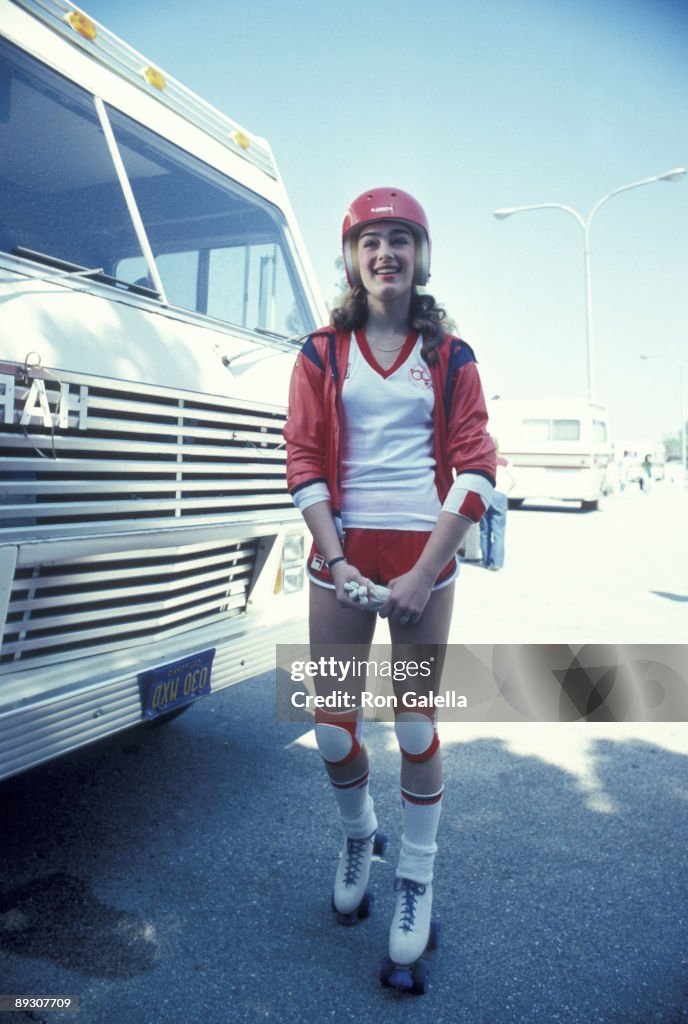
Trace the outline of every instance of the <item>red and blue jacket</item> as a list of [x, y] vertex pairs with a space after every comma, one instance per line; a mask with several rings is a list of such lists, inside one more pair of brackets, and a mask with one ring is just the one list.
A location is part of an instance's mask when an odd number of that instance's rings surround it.
[[[323, 329], [309, 336], [297, 357], [290, 383], [288, 418], [283, 432], [287, 447], [287, 486], [293, 497], [304, 487], [324, 482], [329, 490], [334, 515], [339, 516], [343, 417], [341, 391], [349, 359], [351, 332]], [[466, 473], [483, 477], [492, 488], [495, 484], [496, 462], [495, 446], [487, 430], [488, 415], [474, 353], [469, 345], [457, 337], [447, 336], [436, 351], [438, 358], [435, 364], [429, 367], [435, 395], [434, 414], [434, 444], [436, 485], [440, 501], [444, 501], [456, 477]]]

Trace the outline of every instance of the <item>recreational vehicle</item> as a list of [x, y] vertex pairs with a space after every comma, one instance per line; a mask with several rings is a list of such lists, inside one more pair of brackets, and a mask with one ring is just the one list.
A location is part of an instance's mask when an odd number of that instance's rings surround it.
[[0, 779], [140, 722], [176, 714], [198, 698], [268, 670], [275, 665], [275, 644], [303, 635], [303, 526], [286, 489], [283, 438], [288, 380], [300, 337], [322, 321], [323, 309], [284, 186], [268, 144], [209, 105], [112, 33], [63, 0], [0, 0]]
[[582, 399], [568, 398], [546, 398], [524, 399], [496, 398], [489, 403], [490, 429], [499, 444], [500, 453], [509, 461], [516, 482], [509, 495], [510, 507], [516, 507], [528, 499], [549, 499], [580, 502], [582, 509], [596, 509], [607, 488], [607, 473], [612, 453], [606, 409], [602, 406]]

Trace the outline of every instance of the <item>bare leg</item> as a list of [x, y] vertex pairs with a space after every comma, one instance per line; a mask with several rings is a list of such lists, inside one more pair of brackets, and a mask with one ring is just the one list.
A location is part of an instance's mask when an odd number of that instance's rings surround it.
[[[423, 661], [430, 658], [434, 659], [435, 670], [431, 676], [424, 679], [410, 679], [395, 686], [395, 694], [400, 700], [402, 692], [413, 692], [420, 696], [439, 689], [444, 661], [445, 649], [450, 627], [454, 595], [454, 583], [434, 592], [417, 624], [411, 625], [390, 624], [392, 639], [392, 661], [403, 660]], [[441, 753], [439, 749], [426, 761], [411, 761], [402, 757], [401, 776], [401, 788], [417, 794], [433, 794], [441, 790], [443, 781]]]
[[[393, 661], [430, 662], [434, 667], [432, 674], [424, 678], [411, 673], [406, 680], [395, 684], [395, 694], [399, 702], [395, 714], [395, 729], [401, 752], [401, 772], [402, 842], [396, 872], [397, 902], [390, 931], [390, 956], [397, 963], [411, 962], [421, 955], [429, 935], [434, 861], [437, 850], [436, 838], [440, 819], [443, 791], [442, 763], [434, 709], [428, 708], [403, 708], [403, 694], [413, 694], [421, 698], [439, 690], [453, 604], [453, 584], [433, 593], [419, 622], [413, 625], [392, 624]], [[414, 926], [408, 928], [409, 914]]]
[[[316, 740], [331, 783], [346, 840], [338, 864], [334, 883], [333, 904], [341, 924], [350, 925], [368, 913], [369, 899], [366, 895], [372, 856], [374, 851], [378, 824], [368, 786], [369, 764], [368, 754], [361, 735], [362, 710], [335, 712], [316, 710], [315, 723]], [[337, 660], [367, 659], [377, 616], [366, 612], [340, 607], [334, 591], [312, 584], [310, 595], [310, 624], [311, 658], [316, 661], [333, 657]], [[340, 684], [323, 676], [315, 679], [316, 693], [326, 696], [339, 688]], [[354, 697], [363, 689], [364, 680], [357, 680]]]
[[[327, 659], [334, 654], [339, 661], [356, 658], [366, 660], [370, 649], [377, 617], [371, 613], [342, 608], [339, 604], [334, 591], [311, 583], [310, 592], [310, 617], [309, 622], [311, 657], [315, 662], [322, 657]], [[345, 765], [325, 764], [332, 783], [341, 785], [362, 777], [367, 773], [369, 764], [367, 751], [363, 743], [356, 757]], [[325, 696], [333, 691], [332, 681], [315, 678], [316, 693]]]

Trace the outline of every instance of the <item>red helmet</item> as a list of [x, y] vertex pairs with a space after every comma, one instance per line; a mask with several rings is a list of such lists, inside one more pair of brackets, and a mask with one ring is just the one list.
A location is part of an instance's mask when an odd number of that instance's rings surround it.
[[360, 277], [355, 242], [361, 228], [366, 224], [386, 219], [402, 221], [410, 227], [416, 239], [414, 285], [426, 285], [429, 275], [431, 241], [426, 214], [420, 204], [409, 194], [399, 189], [389, 188], [376, 188], [363, 193], [352, 202], [345, 216], [342, 231], [343, 254], [347, 278], [351, 288], [360, 283]]

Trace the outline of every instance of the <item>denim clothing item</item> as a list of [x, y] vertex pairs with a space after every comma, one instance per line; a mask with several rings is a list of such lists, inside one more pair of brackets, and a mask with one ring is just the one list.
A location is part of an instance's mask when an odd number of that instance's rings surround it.
[[480, 522], [481, 544], [484, 565], [489, 568], [501, 569], [504, 565], [505, 549], [505, 532], [508, 503], [507, 495], [499, 491], [495, 491], [491, 503]]

